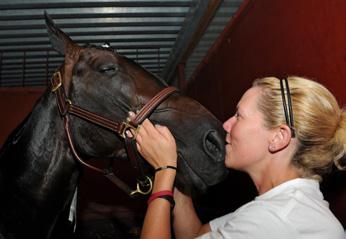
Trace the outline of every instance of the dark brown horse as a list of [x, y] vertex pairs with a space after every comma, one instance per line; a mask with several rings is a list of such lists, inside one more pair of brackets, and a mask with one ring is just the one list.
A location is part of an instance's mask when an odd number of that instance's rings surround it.
[[[0, 238], [63, 238], [63, 226], [67, 220], [70, 205], [75, 191], [82, 166], [71, 151], [76, 150], [79, 156], [85, 158], [119, 159], [127, 157], [123, 138], [106, 128], [74, 116], [67, 111], [71, 103], [114, 122], [123, 122], [129, 111], [138, 111], [159, 92], [167, 87], [166, 83], [152, 75], [137, 64], [126, 58], [117, 54], [113, 50], [92, 46], [81, 47], [75, 43], [46, 16], [46, 21], [52, 45], [59, 52], [66, 56], [58, 75], [59, 85], [53, 85], [55, 91], [48, 89], [38, 101], [30, 114], [12, 133], [8, 138], [0, 152]], [[148, 116], [153, 122], [168, 126], [176, 138], [179, 156], [176, 186], [185, 192], [204, 191], [208, 186], [216, 184], [225, 177], [227, 171], [224, 166], [224, 133], [221, 123], [199, 103], [176, 92], [166, 97]], [[74, 146], [73, 150], [63, 127], [66, 123], [63, 119], [65, 115], [69, 115], [70, 138]], [[56, 93], [61, 90], [66, 98], [66, 105], [58, 107]]]

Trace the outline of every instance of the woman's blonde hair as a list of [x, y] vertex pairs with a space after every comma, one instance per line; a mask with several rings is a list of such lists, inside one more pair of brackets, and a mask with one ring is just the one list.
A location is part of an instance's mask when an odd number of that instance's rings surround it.
[[[340, 108], [334, 96], [322, 85], [314, 81], [300, 77], [293, 76], [287, 78], [291, 97], [294, 125], [294, 130], [299, 143], [298, 147], [293, 157], [292, 161], [293, 165], [297, 168], [302, 177], [317, 178], [315, 179], [322, 180], [321, 176], [329, 172], [334, 164], [340, 169], [345, 169], [340, 162], [345, 155], [346, 141], [346, 116], [345, 109]], [[286, 124], [285, 115], [283, 107], [283, 101], [280, 88], [280, 79], [273, 77], [268, 77], [254, 80], [253, 86], [257, 86], [262, 88], [262, 94], [258, 103], [259, 109], [263, 113], [265, 121], [266, 128], [274, 128], [282, 124]]]

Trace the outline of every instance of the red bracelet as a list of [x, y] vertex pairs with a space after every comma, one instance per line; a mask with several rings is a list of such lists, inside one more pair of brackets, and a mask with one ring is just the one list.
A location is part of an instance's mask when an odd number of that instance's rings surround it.
[[173, 198], [173, 192], [169, 190], [163, 190], [165, 191], [161, 191], [151, 194], [151, 195], [148, 200], [148, 204], [150, 204], [152, 201], [161, 196], [167, 195], [168, 196], [172, 196]]
[[149, 198], [147, 204], [148, 202], [148, 205], [154, 200], [158, 198], [162, 198], [168, 200], [173, 208], [174, 204], [173, 195], [173, 192], [169, 190], [163, 190], [165, 191], [160, 191], [152, 194]]

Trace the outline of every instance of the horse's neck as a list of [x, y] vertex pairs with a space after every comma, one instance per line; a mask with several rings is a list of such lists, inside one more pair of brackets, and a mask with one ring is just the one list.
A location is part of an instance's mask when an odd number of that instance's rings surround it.
[[[22, 123], [21, 128], [16, 130], [17, 134], [15, 139], [9, 139], [4, 146], [7, 152], [3, 152], [0, 160], [2, 170], [8, 170], [13, 172], [17, 177], [15, 181], [23, 188], [27, 187], [31, 189], [31, 194], [42, 194], [43, 190], [46, 193], [39, 199], [44, 200], [51, 194], [60, 187], [68, 191], [72, 181], [76, 182], [77, 173], [76, 166], [72, 156], [69, 151], [64, 131], [62, 119], [59, 115], [56, 104], [54, 95], [47, 92], [41, 98], [34, 107], [29, 117]], [[74, 176], [74, 180], [70, 179]]]
[[3, 228], [7, 234], [14, 234], [13, 238], [23, 238], [26, 236], [36, 238], [47, 238], [56, 223], [57, 218], [69, 210], [69, 206], [77, 183], [78, 174], [77, 165], [74, 161], [67, 144], [62, 122], [56, 104], [54, 95], [50, 93], [45, 93], [34, 107], [31, 113], [26, 119], [14, 132], [6, 142], [0, 154], [0, 236]]

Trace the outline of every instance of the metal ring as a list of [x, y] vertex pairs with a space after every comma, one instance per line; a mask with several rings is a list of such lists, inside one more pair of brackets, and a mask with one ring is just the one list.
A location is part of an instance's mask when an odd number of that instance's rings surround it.
[[137, 193], [144, 195], [146, 195], [150, 193], [152, 191], [153, 185], [151, 178], [148, 176], [146, 176], [146, 182], [147, 180], [149, 182], [148, 186], [149, 186], [148, 190], [142, 190], [140, 185], [142, 184], [139, 182], [137, 182], [137, 185], [136, 190], [133, 191], [129, 194], [132, 196]]
[[132, 139], [136, 139], [137, 134], [140, 127], [140, 125], [139, 125], [136, 127], [132, 125], [129, 122], [125, 121], [127, 122], [122, 122], [122, 128], [123, 128], [121, 132], [120, 131], [120, 136], [125, 139], [126, 138], [131, 138], [126, 135], [126, 133], [129, 129], [130, 130], [133, 136]]

